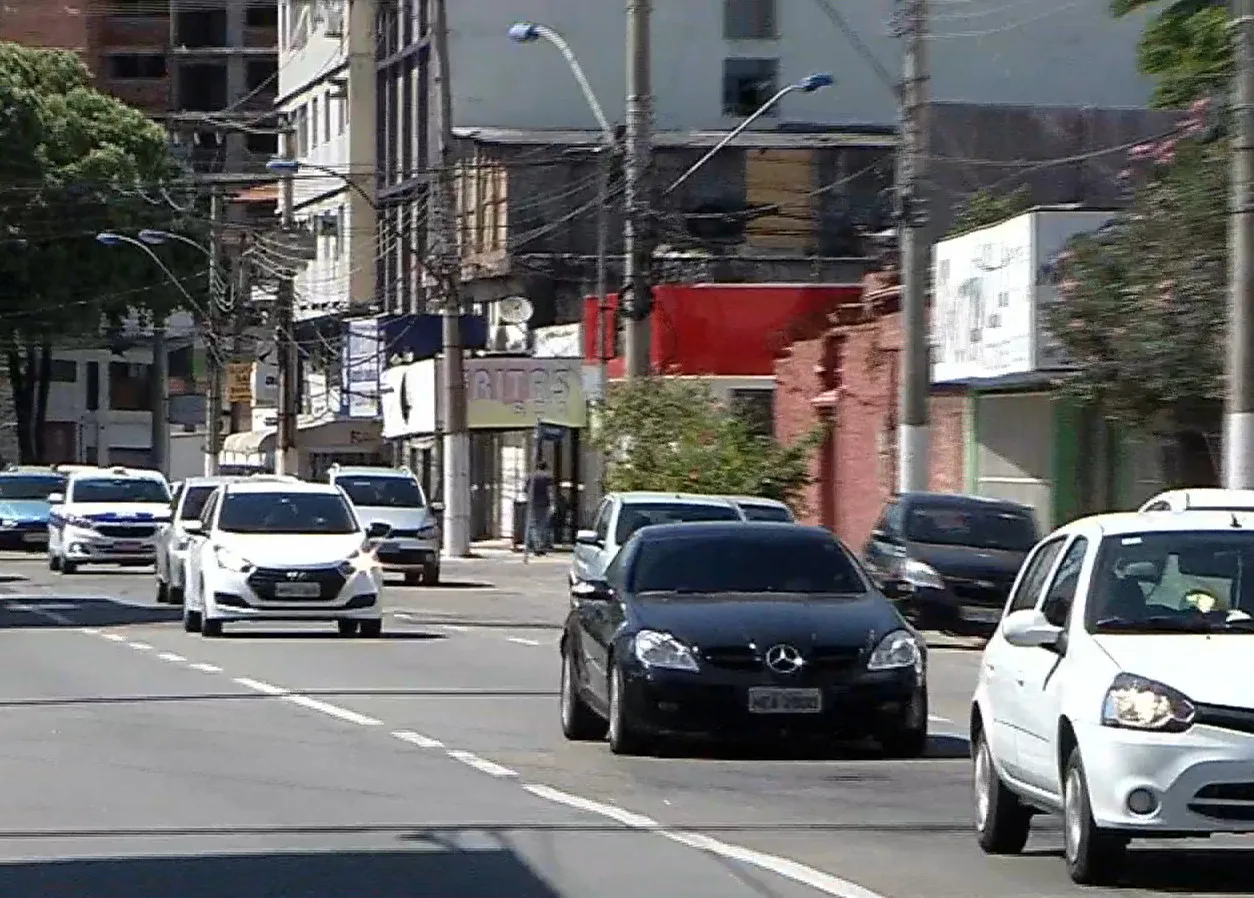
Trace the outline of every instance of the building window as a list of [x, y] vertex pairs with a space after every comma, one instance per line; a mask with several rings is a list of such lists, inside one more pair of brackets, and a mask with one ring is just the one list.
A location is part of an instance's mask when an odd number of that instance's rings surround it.
[[270, 157], [277, 155], [279, 150], [278, 141], [278, 135], [273, 133], [248, 133], [245, 139], [247, 150], [251, 153], [263, 155]]
[[310, 148], [317, 146], [319, 133], [319, 114], [320, 104], [319, 99], [316, 97], [310, 101], [309, 124], [309, 130]]
[[336, 109], [336, 133], [340, 135], [344, 134], [346, 129], [347, 109], [347, 101], [346, 97], [338, 97], [335, 105]]
[[116, 79], [160, 79], [167, 76], [167, 61], [164, 54], [121, 54], [108, 57], [109, 77]]
[[78, 363], [73, 360], [54, 359], [51, 361], [50, 380], [51, 383], [77, 383]]
[[95, 411], [99, 410], [100, 377], [99, 362], [86, 362], [85, 393], [85, 408], [89, 411]]
[[[759, 110], [778, 90], [779, 59], [749, 58], [727, 58], [723, 64], [723, 112], [725, 116], [746, 117]], [[776, 114], [776, 110], [772, 109], [767, 114]]]
[[[246, 27], [255, 28], [276, 28], [278, 24], [278, 6], [274, 2], [264, 6], [249, 6], [246, 11]], [[140, 0], [141, 3], [147, 0]]]
[[775, 40], [779, 38], [776, 18], [777, 8], [777, 0], [724, 0], [724, 39], [731, 41], [762, 40]]
[[152, 411], [151, 366], [146, 364], [123, 362], [109, 362], [109, 406], [111, 410], [140, 412]]
[[341, 104], [333, 95], [327, 93], [325, 101], [325, 112], [323, 118], [323, 141], [326, 142], [330, 141], [332, 136], [332, 106]]
[[150, 0], [111, 0], [111, 7], [110, 12], [114, 15], [122, 17], [165, 17], [169, 15], [168, 5], [155, 3]]
[[310, 145], [309, 138], [309, 114], [307, 106], [302, 106], [297, 110], [296, 117], [296, 155], [299, 157], [306, 154]]
[[277, 81], [278, 66], [276, 61], [268, 60], [249, 60], [246, 65], [246, 85], [249, 92], [261, 92], [268, 87], [272, 88]]

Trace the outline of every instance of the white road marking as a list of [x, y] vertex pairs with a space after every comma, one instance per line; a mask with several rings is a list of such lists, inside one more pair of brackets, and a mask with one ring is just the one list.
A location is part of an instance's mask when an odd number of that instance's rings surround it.
[[195, 662], [188, 665], [190, 669], [208, 673], [221, 673], [223, 668], [211, 664], [200, 662]]
[[363, 726], [377, 726], [383, 723], [379, 720], [338, 706], [305, 696], [296, 694], [284, 695], [286, 701], [348, 722]]
[[104, 639], [114, 642], [126, 642], [126, 637], [120, 634], [112, 633], [102, 634]]
[[129, 642], [128, 645], [135, 650], [144, 651], [152, 651], [154, 647], [149, 644], [141, 642]]
[[538, 646], [542, 644], [537, 640], [519, 637], [508, 637], [507, 640], [513, 643], [529, 646]]
[[929, 722], [940, 723], [954, 723], [951, 719], [944, 717], [933, 715], [929, 715]]
[[81, 628], [80, 632], [86, 635], [102, 635], [100, 630], [93, 628], [87, 627], [89, 628]]
[[[73, 621], [67, 616], [47, 607], [42, 607], [31, 605], [9, 604], [5, 606], [8, 610], [30, 613], [60, 625], [73, 625]], [[76, 608], [76, 606], [58, 606], [61, 607]]]
[[289, 694], [289, 690], [260, 681], [244, 677], [233, 678], [233, 682], [245, 687], [261, 693], [273, 696], [284, 696]]
[[9, 603], [5, 606], [8, 610], [33, 613], [78, 610], [78, 604], [58, 602], [47, 602], [27, 603], [20, 602], [16, 603]]
[[393, 731], [391, 734], [393, 737], [421, 748], [435, 749], [444, 748], [443, 743], [439, 741], [422, 735], [412, 731]]
[[186, 658], [178, 654], [170, 652], [164, 652], [157, 655], [162, 661], [173, 662], [179, 663], [186, 662]]
[[466, 751], [456, 750], [449, 750], [447, 755], [481, 772], [494, 777], [508, 777], [517, 776], [515, 771]]
[[789, 859], [722, 842], [704, 835], [668, 830], [656, 821], [610, 805], [586, 799], [543, 785], [524, 785], [524, 789], [537, 797], [572, 808], [612, 819], [630, 828], [653, 832], [662, 837], [697, 850], [762, 869], [837, 898], [885, 898], [880, 894], [854, 883]]
[[470, 628], [465, 626], [449, 624], [435, 624], [441, 628], [453, 632], [468, 632]]

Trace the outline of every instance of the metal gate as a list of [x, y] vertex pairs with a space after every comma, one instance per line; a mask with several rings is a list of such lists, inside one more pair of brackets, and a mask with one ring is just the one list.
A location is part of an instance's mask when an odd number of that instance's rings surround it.
[[1054, 419], [1052, 398], [1047, 394], [978, 395], [976, 446], [976, 491], [978, 495], [1015, 501], [1033, 507], [1042, 533], [1053, 528], [1053, 449]]

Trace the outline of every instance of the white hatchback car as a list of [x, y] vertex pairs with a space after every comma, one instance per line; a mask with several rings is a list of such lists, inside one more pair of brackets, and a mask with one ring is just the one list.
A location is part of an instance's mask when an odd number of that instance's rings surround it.
[[260, 478], [221, 484], [207, 500], [199, 520], [183, 522], [183, 530], [193, 537], [186, 558], [184, 629], [211, 637], [220, 636], [225, 622], [254, 620], [277, 621], [336, 621], [342, 635], [378, 637], [382, 631], [383, 574], [375, 552], [378, 540], [387, 535], [388, 526], [362, 523], [344, 493], [333, 485]]
[[1054, 532], [1035, 547], [1018, 575], [1001, 622], [984, 651], [970, 721], [978, 842], [987, 853], [1015, 854], [1024, 848], [1034, 813], [1062, 813], [1066, 863], [1071, 879], [1080, 884], [1104, 884], [1117, 877], [1128, 840], [1254, 832], [1254, 587], [1254, 513], [1191, 511], [1178, 514], [1133, 513], [1102, 515], [1078, 520]]
[[1211, 488], [1193, 488], [1166, 491], [1153, 496], [1140, 507], [1139, 511], [1171, 511], [1208, 510], [1237, 511], [1254, 511], [1254, 490]]

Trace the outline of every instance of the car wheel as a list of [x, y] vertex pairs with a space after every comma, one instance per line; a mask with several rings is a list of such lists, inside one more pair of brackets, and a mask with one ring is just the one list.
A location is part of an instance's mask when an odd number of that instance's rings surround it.
[[60, 557], [50, 552], [48, 558], [48, 569], [53, 572], [58, 572], [60, 569]]
[[893, 758], [919, 758], [926, 752], [927, 746], [928, 702], [926, 692], [921, 690], [915, 694], [910, 704], [895, 726], [883, 733], [879, 741], [886, 756]]
[[202, 614], [201, 635], [207, 638], [218, 638], [222, 636], [224, 631], [224, 624], [222, 620], [218, 619], [204, 618]]
[[635, 755], [643, 753], [646, 747], [645, 741], [634, 727], [623, 694], [624, 688], [621, 668], [611, 660], [611, 674], [609, 684], [609, 718], [607, 726], [607, 737], [610, 749], [615, 755]]
[[1111, 885], [1116, 880], [1124, 858], [1127, 840], [1119, 834], [1098, 827], [1093, 818], [1087, 786], [1087, 781], [1078, 746], [1072, 750], [1065, 767], [1063, 778], [1064, 856], [1068, 873], [1072, 881], [1080, 885]]
[[423, 582], [423, 577], [421, 573], [416, 571], [408, 571], [404, 573], [404, 585], [409, 586], [417, 586]]
[[381, 638], [383, 629], [383, 623], [382, 619], [372, 619], [359, 621], [359, 632], [362, 637], [367, 638]]
[[60, 572], [64, 575], [72, 575], [76, 573], [78, 568], [76, 563], [65, 559], [61, 559], [59, 565]]
[[170, 587], [168, 591], [168, 602], [173, 605], [182, 605], [185, 600], [184, 590], [180, 587]]
[[155, 601], [159, 604], [165, 604], [169, 602], [170, 594], [168, 585], [163, 580], [157, 580], [157, 591]]
[[568, 649], [564, 649], [562, 653], [560, 707], [561, 730], [566, 739], [574, 741], [587, 741], [605, 738], [607, 731], [607, 722], [598, 715], [585, 701], [579, 691], [575, 676], [574, 665]]
[[423, 576], [423, 581], [424, 585], [432, 586], [440, 584], [440, 568], [438, 564], [436, 565], [428, 565], [424, 567]]
[[980, 847], [987, 854], [1019, 854], [1026, 844], [1030, 830], [1031, 812], [1020, 801], [1017, 795], [1006, 787], [997, 773], [986, 737], [981, 733], [977, 738], [974, 754], [973, 783], [977, 840]]
[[183, 629], [188, 633], [200, 633], [202, 626], [202, 619], [201, 612], [192, 610], [184, 604], [183, 613]]
[[352, 637], [357, 635], [358, 629], [358, 622], [354, 620], [338, 620], [337, 625], [339, 635], [345, 637]]

